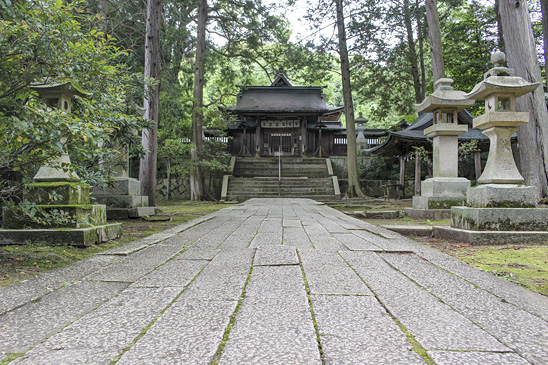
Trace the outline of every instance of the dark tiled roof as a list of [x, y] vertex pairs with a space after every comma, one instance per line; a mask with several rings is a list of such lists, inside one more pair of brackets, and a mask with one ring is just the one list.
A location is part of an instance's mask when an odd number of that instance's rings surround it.
[[[431, 145], [431, 140], [424, 135], [424, 130], [433, 124], [433, 113], [422, 113], [410, 126], [400, 131], [394, 132], [390, 132], [383, 144], [377, 146], [366, 150], [368, 152], [374, 155], [385, 156], [397, 156], [409, 151], [412, 146]], [[469, 126], [469, 131], [458, 137], [459, 142], [468, 142], [477, 139], [480, 144], [489, 143], [488, 137], [483, 134], [481, 130], [472, 128], [473, 121], [473, 117], [468, 111], [464, 110], [459, 113], [459, 124], [465, 124]]]

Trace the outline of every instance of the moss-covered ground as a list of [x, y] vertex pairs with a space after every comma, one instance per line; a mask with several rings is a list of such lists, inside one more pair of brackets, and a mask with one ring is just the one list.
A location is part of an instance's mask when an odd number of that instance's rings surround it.
[[123, 225], [123, 235], [119, 238], [100, 245], [94, 245], [83, 249], [69, 246], [52, 247], [41, 244], [31, 244], [0, 246], [0, 287], [8, 286], [20, 281], [29, 279], [39, 274], [59, 268], [91, 256], [97, 253], [162, 231], [226, 207], [229, 205], [207, 202], [176, 201], [178, 202], [161, 202], [157, 204], [161, 213], [149, 220], [143, 219], [133, 219], [120, 221]]
[[431, 238], [417, 238], [418, 241], [459, 259], [475, 267], [524, 286], [531, 290], [548, 295], [548, 245], [523, 246], [519, 245], [474, 246], [467, 244], [452, 242]]

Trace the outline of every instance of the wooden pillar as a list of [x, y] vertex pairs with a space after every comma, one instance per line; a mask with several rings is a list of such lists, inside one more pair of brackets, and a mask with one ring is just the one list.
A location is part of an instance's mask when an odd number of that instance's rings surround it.
[[415, 195], [421, 195], [421, 167], [422, 163], [421, 159], [420, 154], [419, 152], [415, 152], [415, 177], [414, 181], [415, 187]]
[[402, 199], [405, 195], [405, 166], [406, 168], [405, 158], [402, 154], [400, 157], [400, 177], [401, 193], [401, 197]]
[[262, 135], [261, 120], [258, 118], [256, 118], [256, 124], [255, 139], [253, 148], [255, 149], [255, 154], [256, 156], [260, 156], [262, 151], [263, 146]]
[[300, 126], [300, 136], [301, 134], [300, 141], [301, 155], [306, 155], [307, 147], [308, 147], [307, 132], [307, 127], [306, 129], [307, 123], [307, 119], [303, 118], [302, 118], [300, 119], [299, 120], [301, 125]]
[[481, 152], [479, 151], [475, 151], [474, 154], [474, 161], [475, 171], [475, 175], [476, 185], [478, 180], [481, 175], [482, 171], [481, 166]]

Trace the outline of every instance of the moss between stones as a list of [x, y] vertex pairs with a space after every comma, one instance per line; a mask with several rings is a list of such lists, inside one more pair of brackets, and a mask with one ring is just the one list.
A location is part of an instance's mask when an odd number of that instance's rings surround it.
[[490, 201], [483, 207], [488, 208], [534, 208], [537, 206], [534, 204], [526, 204], [521, 202], [515, 201]]
[[428, 209], [449, 209], [454, 206], [463, 206], [466, 200], [462, 199], [455, 199], [453, 200], [444, 200], [440, 201], [430, 200], [428, 202]]

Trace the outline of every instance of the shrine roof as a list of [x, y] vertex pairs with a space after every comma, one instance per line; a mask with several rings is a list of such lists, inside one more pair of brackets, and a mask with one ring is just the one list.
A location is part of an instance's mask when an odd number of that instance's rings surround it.
[[[424, 130], [433, 124], [433, 113], [422, 113], [410, 126], [400, 131], [390, 132], [386, 140], [382, 144], [366, 150], [368, 152], [374, 155], [383, 156], [398, 156], [406, 153], [414, 146], [427, 145], [431, 145], [431, 140], [424, 135]], [[469, 130], [458, 137], [459, 142], [468, 142], [476, 139], [480, 143], [489, 143], [488, 137], [483, 134], [481, 130], [472, 128], [473, 117], [468, 111], [464, 110], [458, 113], [459, 120], [459, 124], [465, 124], [469, 126]]]
[[336, 107], [328, 106], [326, 102], [326, 97], [323, 93], [324, 86], [293, 86], [284, 74], [278, 74], [275, 80], [268, 86], [240, 86], [240, 92], [237, 97], [237, 105], [227, 108], [227, 111], [238, 114], [270, 114], [275, 113], [298, 114], [312, 114], [321, 115], [328, 114], [343, 110], [342, 106]]

